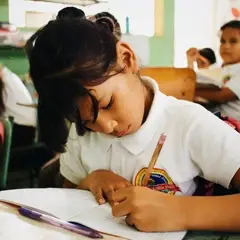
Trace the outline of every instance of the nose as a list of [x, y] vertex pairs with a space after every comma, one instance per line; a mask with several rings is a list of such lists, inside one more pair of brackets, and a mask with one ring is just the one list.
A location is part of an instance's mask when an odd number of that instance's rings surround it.
[[224, 43], [222, 46], [223, 50], [228, 50], [231, 46], [232, 45], [228, 42]]
[[108, 134], [112, 133], [117, 126], [118, 125], [117, 121], [116, 121], [112, 119], [107, 116], [102, 115], [104, 114], [99, 113], [98, 117], [95, 123], [97, 125], [95, 125], [97, 129], [94, 131], [101, 132], [107, 134]]

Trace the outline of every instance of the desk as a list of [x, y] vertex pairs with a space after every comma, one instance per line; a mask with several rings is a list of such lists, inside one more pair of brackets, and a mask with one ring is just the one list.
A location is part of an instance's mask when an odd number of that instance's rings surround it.
[[[35, 240], [39, 239], [44, 240], [56, 239], [61, 240], [88, 240], [91, 239], [71, 232], [63, 229], [59, 228], [27, 218], [20, 215], [16, 209], [7, 205], [0, 203], [0, 240], [13, 240], [18, 239], [31, 240]], [[104, 239], [109, 240], [120, 240], [120, 238], [108, 236], [104, 236]]]
[[[18, 239], [31, 240], [35, 239], [48, 240], [52, 239], [65, 240], [88, 240], [90, 239], [68, 231], [43, 223], [38, 222], [24, 217], [18, 214], [17, 210], [7, 205], [0, 203], [0, 240], [13, 240]], [[51, 212], [51, 213], [64, 219], [71, 218], [78, 210], [79, 201], [75, 200], [71, 200], [71, 205], [69, 205], [68, 193], [62, 193], [60, 189], [52, 191], [48, 189], [39, 191], [36, 189], [24, 190], [26, 189], [20, 189], [18, 190], [13, 190], [0, 192], [0, 199], [6, 199], [26, 204], [36, 208], [40, 208], [45, 211]], [[189, 232], [183, 240], [240, 240], [240, 235], [229, 233]], [[120, 238], [108, 236], [104, 236], [104, 239], [109, 240], [120, 240]], [[53, 197], [55, 193], [57, 197]]]
[[[69, 231], [44, 223], [33, 220], [20, 215], [16, 208], [10, 206], [2, 203], [0, 203], [0, 240], [18, 240], [22, 239], [27, 240], [48, 240], [52, 239], [63, 240], [89, 240], [90, 238], [85, 237]], [[73, 217], [78, 211], [80, 207], [78, 208], [80, 200], [76, 199], [69, 200], [68, 191], [63, 191], [60, 189], [18, 189], [5, 191], [0, 192], [0, 199], [10, 200], [16, 202], [25, 204], [43, 210], [63, 219], [69, 219]], [[104, 236], [104, 240], [120, 240], [120, 238], [109, 236]]]

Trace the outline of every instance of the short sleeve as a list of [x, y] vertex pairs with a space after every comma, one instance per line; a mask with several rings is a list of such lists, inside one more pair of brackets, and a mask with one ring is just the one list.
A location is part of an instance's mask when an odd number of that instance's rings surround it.
[[60, 171], [64, 178], [77, 185], [79, 184], [80, 180], [84, 178], [87, 175], [85, 170], [82, 164], [81, 157], [81, 143], [80, 138], [82, 138], [78, 136], [76, 131], [75, 124], [72, 124], [70, 132], [68, 139], [66, 151], [65, 153], [61, 154], [60, 159]]
[[190, 155], [192, 161], [195, 163], [203, 177], [208, 180], [219, 184], [227, 188], [228, 188], [233, 177], [240, 167], [240, 134], [227, 124], [205, 109], [197, 105], [188, 111], [188, 115], [183, 133], [183, 141]]
[[225, 87], [230, 89], [238, 98], [239, 100], [240, 98], [240, 74], [237, 74], [233, 76], [225, 85]]

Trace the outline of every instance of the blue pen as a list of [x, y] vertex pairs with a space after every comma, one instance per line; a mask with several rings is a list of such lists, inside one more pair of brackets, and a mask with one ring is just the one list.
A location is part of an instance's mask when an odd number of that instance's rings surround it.
[[69, 230], [73, 232], [77, 233], [90, 238], [103, 238], [103, 236], [96, 231], [83, 225], [79, 224], [79, 225], [68, 222], [54, 217], [40, 213], [36, 211], [23, 207], [22, 207], [18, 209], [19, 213], [24, 216], [32, 219], [45, 222], [55, 226], [60, 227], [64, 229]]

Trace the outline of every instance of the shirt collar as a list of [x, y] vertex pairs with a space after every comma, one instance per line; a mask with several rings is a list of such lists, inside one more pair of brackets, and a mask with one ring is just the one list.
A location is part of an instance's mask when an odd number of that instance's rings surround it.
[[152, 104], [147, 118], [143, 125], [134, 133], [123, 137], [118, 139], [124, 147], [133, 154], [137, 155], [145, 149], [152, 139], [157, 130], [161, 129], [160, 128], [164, 129], [164, 111], [166, 104], [167, 97], [159, 91], [158, 84], [152, 79], [148, 77], [142, 77], [142, 80], [146, 83], [152, 88], [154, 92], [154, 96]]

